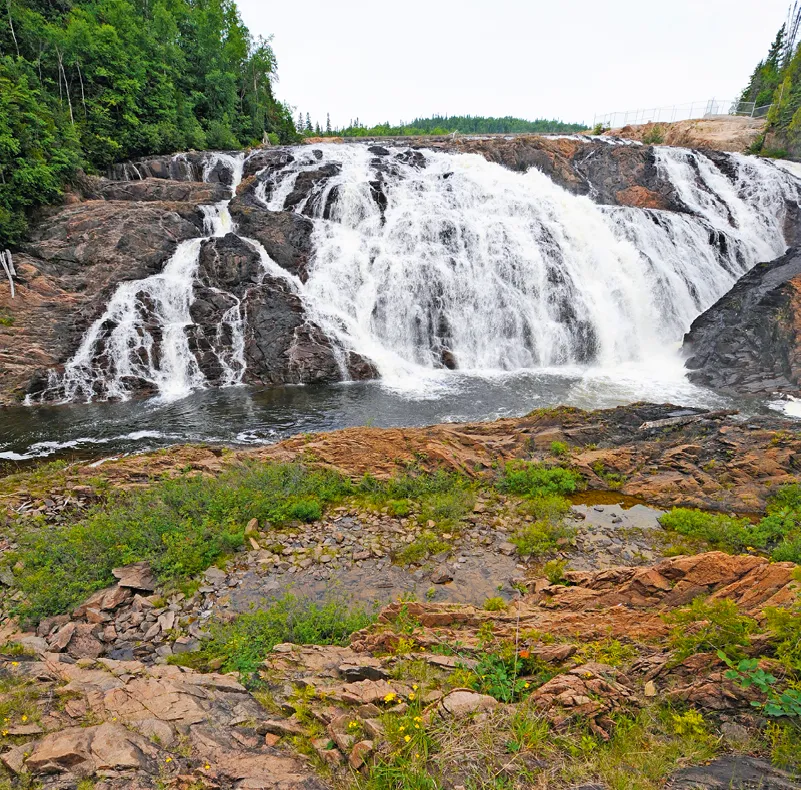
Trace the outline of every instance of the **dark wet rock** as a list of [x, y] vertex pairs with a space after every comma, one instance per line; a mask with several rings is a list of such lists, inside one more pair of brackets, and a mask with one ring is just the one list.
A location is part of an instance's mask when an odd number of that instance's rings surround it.
[[[359, 379], [375, 377], [377, 371], [359, 355], [342, 352], [343, 371], [331, 342], [319, 327], [308, 319], [301, 300], [289, 281], [269, 275], [256, 248], [247, 241], [233, 234], [204, 242], [201, 252], [198, 275], [201, 284], [195, 288], [195, 299], [190, 309], [195, 325], [191, 331], [191, 344], [204, 374], [213, 382], [221, 380], [225, 373], [218, 356], [220, 350], [232, 347], [221, 324], [223, 315], [240, 301], [240, 312], [246, 317], [244, 355], [246, 363], [245, 382], [268, 385], [310, 383], [317, 381], [338, 381], [345, 377]], [[266, 218], [291, 215], [275, 215], [265, 211]]]
[[718, 758], [705, 765], [687, 767], [674, 772], [669, 779], [666, 786], [671, 790], [798, 790], [801, 786], [801, 782], [791, 774], [777, 768], [767, 761], [745, 755], [728, 755]]
[[238, 232], [242, 236], [256, 240], [264, 247], [270, 258], [287, 271], [306, 282], [308, 262], [312, 252], [311, 238], [314, 228], [313, 223], [307, 218], [294, 213], [269, 211], [255, 199], [251, 192], [233, 200], [230, 206], [231, 214], [238, 226]]
[[737, 282], [731, 291], [695, 320], [684, 340], [684, 348], [689, 377], [692, 382], [719, 390], [749, 394], [798, 393], [801, 388], [801, 250], [794, 248], [777, 260], [757, 265]]
[[221, 183], [207, 183], [150, 178], [132, 181], [120, 181], [94, 178], [86, 180], [81, 189], [87, 199], [100, 199], [110, 201], [127, 201], [150, 202], [154, 201], [173, 202], [177, 201], [197, 204], [213, 204], [229, 198], [229, 188]]

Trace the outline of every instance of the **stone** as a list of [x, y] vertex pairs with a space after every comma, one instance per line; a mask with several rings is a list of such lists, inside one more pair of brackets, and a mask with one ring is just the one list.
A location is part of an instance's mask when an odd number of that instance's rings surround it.
[[153, 592], [156, 588], [156, 581], [152, 573], [149, 563], [145, 562], [140, 562], [120, 568], [112, 569], [112, 573], [118, 580], [118, 586], [124, 588], [140, 591]]
[[453, 576], [448, 567], [444, 565], [441, 565], [432, 571], [430, 577], [430, 581], [434, 584], [441, 585], [449, 583], [453, 581]]
[[364, 766], [370, 754], [372, 753], [374, 746], [373, 742], [369, 740], [365, 740], [357, 743], [353, 746], [348, 759], [348, 763], [353, 770], [358, 770]]
[[701, 787], [707, 790], [751, 790], [756, 787], [765, 790], [798, 790], [801, 786], [792, 775], [773, 766], [768, 761], [744, 755], [726, 755], [717, 758], [705, 765], [682, 768], [672, 774], [667, 780], [666, 787], [672, 790], [696, 790]]
[[444, 696], [440, 702], [439, 708], [440, 714], [458, 718], [482, 711], [488, 711], [495, 708], [500, 704], [492, 696], [464, 690], [455, 690]]

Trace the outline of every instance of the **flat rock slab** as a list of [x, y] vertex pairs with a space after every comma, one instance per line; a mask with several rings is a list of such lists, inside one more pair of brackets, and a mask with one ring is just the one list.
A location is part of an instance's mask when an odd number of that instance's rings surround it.
[[728, 755], [715, 760], [706, 765], [685, 768], [673, 774], [668, 781], [667, 787], [671, 790], [756, 790], [798, 790], [801, 786], [798, 778], [773, 766], [769, 762], [748, 756]]

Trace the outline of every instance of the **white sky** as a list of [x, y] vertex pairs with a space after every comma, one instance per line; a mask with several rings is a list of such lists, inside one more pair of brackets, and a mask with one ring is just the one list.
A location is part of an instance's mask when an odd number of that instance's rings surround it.
[[434, 114], [539, 117], [589, 123], [595, 114], [717, 98], [729, 100], [741, 91], [758, 60], [764, 57], [786, 14], [789, 0], [567, 0], [407, 0], [397, 3], [356, 0], [301, 0], [276, 2], [238, 0], [241, 15], [253, 34], [271, 35], [278, 62], [277, 96], [323, 124], [329, 111], [333, 125], [344, 125], [357, 116], [363, 124], [405, 121]]

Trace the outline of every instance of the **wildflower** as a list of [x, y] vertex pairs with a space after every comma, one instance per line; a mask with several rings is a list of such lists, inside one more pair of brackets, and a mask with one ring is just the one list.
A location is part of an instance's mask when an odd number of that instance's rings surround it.
[[26, 722], [28, 719], [27, 715], [22, 715], [21, 720], [22, 722]]
[[418, 688], [418, 685], [414, 683], [412, 687], [415, 692]]
[[172, 758], [168, 756], [165, 760], [166, 763], [170, 763], [172, 760]]
[[419, 730], [420, 729], [420, 725], [419, 724], [415, 724], [414, 727]]
[[519, 657], [522, 659], [526, 659], [530, 658], [530, 652], [528, 649], [524, 649], [519, 652]]
[[4, 737], [8, 735], [8, 730], [3, 730], [2, 732], [2, 736]]
[[410, 735], [406, 735], [404, 738], [404, 740], [407, 744], [409, 741], [410, 743], [411, 737]]
[[386, 704], [395, 700], [397, 695], [393, 692], [389, 692], [389, 693], [385, 695], [383, 699]]
[[414, 721], [417, 722], [422, 722], [422, 717], [418, 715], [414, 717]]
[[19, 666], [19, 662], [15, 661], [12, 661], [11, 664], [12, 667], [17, 667]]
[[360, 725], [358, 721], [353, 720], [348, 723], [348, 728], [352, 730], [358, 729]]
[[414, 691], [410, 692], [408, 696], [409, 700], [413, 701], [415, 698], [416, 696]]
[[204, 766], [204, 770], [209, 770], [210, 768], [210, 764], [206, 763]]
[[529, 682], [525, 682], [524, 684], [524, 688], [527, 689], [530, 687], [530, 683]]
[[401, 725], [399, 728], [399, 731], [402, 732], [405, 730], [405, 725]]
[[746, 549], [747, 551], [752, 552], [750, 551], [755, 551], [754, 547], [750, 546], [747, 546]]

